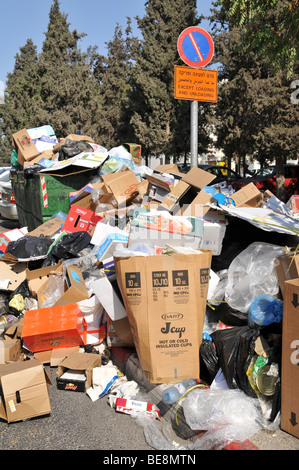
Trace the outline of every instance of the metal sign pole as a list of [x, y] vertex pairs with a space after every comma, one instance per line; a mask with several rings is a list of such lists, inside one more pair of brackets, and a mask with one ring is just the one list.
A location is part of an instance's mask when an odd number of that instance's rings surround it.
[[197, 167], [198, 163], [198, 101], [192, 101], [191, 104], [191, 132], [190, 136], [191, 146], [191, 167]]

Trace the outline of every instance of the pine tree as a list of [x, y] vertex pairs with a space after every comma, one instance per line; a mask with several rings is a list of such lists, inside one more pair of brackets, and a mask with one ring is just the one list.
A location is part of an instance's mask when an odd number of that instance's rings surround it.
[[71, 33], [67, 19], [67, 15], [60, 11], [58, 0], [53, 0], [49, 15], [49, 21], [48, 28], [38, 63], [38, 71], [40, 78], [40, 92], [42, 104], [36, 116], [37, 125], [52, 124], [57, 137], [64, 137], [69, 134], [74, 133], [91, 134], [93, 127], [93, 117], [96, 113], [98, 92], [97, 83], [93, 76], [88, 59], [88, 54], [83, 54], [78, 47], [78, 42], [85, 34], [80, 34], [75, 30]]
[[5, 93], [5, 102], [0, 108], [0, 130], [3, 137], [0, 141], [0, 162], [6, 164], [10, 162], [10, 156], [12, 148], [11, 135], [17, 131], [23, 128], [33, 127], [35, 124], [34, 120], [35, 108], [34, 103], [37, 103], [38, 89], [38, 79], [36, 67], [37, 59], [37, 49], [32, 40], [28, 39], [26, 43], [15, 56], [15, 63], [13, 72], [8, 74]]
[[217, 54], [217, 59], [222, 64], [219, 71], [219, 99], [216, 109], [218, 117], [217, 134], [218, 140], [217, 144], [229, 158], [242, 159], [244, 168], [246, 158], [256, 158], [262, 163], [269, 162], [275, 162], [277, 169], [278, 179], [277, 194], [280, 199], [285, 200], [284, 187], [283, 165], [287, 159], [296, 158], [297, 152], [297, 145], [296, 128], [298, 134], [298, 107], [291, 104], [290, 82], [282, 72], [278, 75], [274, 75], [266, 60], [257, 57], [253, 50], [242, 47], [244, 29], [232, 27], [225, 8], [221, 8], [216, 14], [215, 20], [222, 24], [222, 31], [216, 35], [215, 43]]
[[98, 56], [97, 62], [94, 73], [100, 84], [101, 113], [97, 121], [97, 134], [99, 135], [100, 143], [107, 148], [111, 148], [125, 142], [129, 137], [128, 120], [126, 113], [130, 105], [129, 98], [129, 93], [131, 89], [130, 80], [130, 59], [131, 55], [130, 50], [130, 41], [129, 36], [131, 31], [130, 24], [131, 20], [129, 18], [126, 33], [128, 37], [124, 38], [121, 26], [117, 24], [114, 33], [113, 39], [106, 43], [108, 52], [107, 57]]
[[[148, 0], [145, 5], [146, 14], [143, 18], [137, 17], [138, 26], [143, 36], [139, 53], [136, 57], [136, 65], [133, 76], [134, 88], [134, 93], [131, 99], [132, 111], [131, 123], [134, 129], [136, 140], [142, 144], [143, 155], [158, 154], [172, 155], [177, 156], [190, 148], [189, 140], [190, 130], [190, 104], [174, 98], [174, 65], [182, 64], [177, 51], [177, 43], [180, 33], [187, 27], [197, 25], [199, 21], [196, 15], [196, 0]], [[203, 136], [205, 132], [201, 131], [198, 136]]]

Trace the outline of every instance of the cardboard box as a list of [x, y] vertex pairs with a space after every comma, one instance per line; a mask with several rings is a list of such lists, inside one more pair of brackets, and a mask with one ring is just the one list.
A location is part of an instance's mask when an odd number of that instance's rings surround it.
[[47, 281], [52, 273], [56, 273], [57, 269], [61, 266], [61, 262], [60, 260], [58, 264], [42, 268], [31, 270], [30, 271], [27, 267], [26, 270], [26, 278], [28, 283], [28, 287], [32, 295], [32, 296], [36, 297], [38, 292]]
[[298, 422], [299, 416], [299, 403], [298, 399], [299, 381], [299, 278], [285, 282], [285, 294], [283, 312], [282, 329], [282, 351], [281, 374], [281, 429], [298, 438], [299, 438], [299, 426]]
[[129, 236], [128, 247], [130, 249], [138, 246], [144, 244], [155, 249], [155, 246], [163, 247], [168, 243], [174, 246], [189, 246], [195, 248], [199, 248], [201, 244], [203, 236], [203, 219], [199, 218], [191, 217], [173, 216], [166, 212], [153, 209], [140, 208], [135, 210], [131, 223]]
[[0, 339], [0, 364], [4, 364], [13, 361], [17, 361], [21, 354], [21, 341], [18, 339]]
[[128, 346], [133, 346], [134, 342], [131, 331], [130, 325], [125, 307], [122, 300], [122, 296], [118, 289], [118, 285], [116, 281], [111, 281], [105, 277], [100, 279], [99, 279], [92, 284], [92, 288], [96, 296], [99, 300], [108, 316], [112, 322], [119, 341]]
[[289, 254], [285, 254], [277, 258], [275, 265], [276, 272], [282, 296], [284, 299], [285, 282], [291, 280], [299, 278], [299, 254], [287, 255]]
[[208, 172], [194, 166], [188, 173], [184, 175], [181, 179], [166, 197], [161, 204], [161, 207], [167, 209], [171, 214], [176, 214], [183, 209], [186, 210], [187, 206], [193, 201], [201, 189], [210, 184], [216, 177], [216, 176]]
[[72, 233], [81, 231], [85, 231], [90, 234], [91, 234], [95, 227], [98, 222], [102, 220], [102, 217], [97, 215], [92, 211], [76, 205], [77, 204], [72, 204], [72, 205], [62, 228], [62, 231], [68, 233]]
[[12, 142], [13, 146], [17, 151], [18, 156], [17, 160], [22, 167], [26, 161], [31, 161], [36, 157], [40, 155], [40, 153], [33, 141], [29, 135], [26, 129], [22, 129], [12, 135]]
[[131, 201], [139, 194], [138, 189], [139, 182], [136, 177], [134, 173], [130, 170], [122, 171], [110, 174], [102, 175], [102, 178], [107, 188], [107, 192], [111, 194], [111, 198], [109, 202], [112, 206], [116, 207], [120, 207], [125, 205]]
[[178, 382], [183, 379], [190, 377], [198, 378], [200, 373], [199, 368], [199, 348], [201, 344], [209, 280], [209, 275], [212, 255], [210, 251], [203, 251], [196, 254], [175, 254], [171, 255], [137, 256], [125, 258], [115, 258], [115, 264], [117, 279], [125, 305], [130, 324], [135, 346], [142, 369], [147, 380], [154, 383]]
[[63, 348], [52, 350], [42, 351], [34, 353], [34, 355], [33, 356], [43, 364], [50, 364], [51, 367], [56, 367], [68, 356], [74, 353], [79, 351], [80, 346], [76, 346], [74, 347]]
[[99, 223], [96, 227], [91, 240], [91, 244], [98, 246], [97, 255], [98, 260], [101, 261], [112, 256], [114, 252], [117, 245], [121, 244], [126, 247], [128, 243], [129, 234], [125, 231], [121, 230], [117, 227], [114, 227], [103, 223]]
[[254, 184], [255, 183], [250, 183], [246, 185], [246, 186], [239, 190], [234, 193], [231, 197], [235, 203], [237, 208], [238, 207], [258, 207], [260, 203], [261, 203], [263, 198], [262, 194]]
[[45, 351], [46, 350], [83, 345], [83, 335], [84, 331], [83, 322], [83, 316], [78, 304], [70, 304], [32, 310], [28, 310], [24, 312], [22, 335], [22, 339], [31, 352]]
[[51, 383], [41, 363], [35, 359], [31, 359], [26, 361], [19, 361], [4, 365], [0, 365], [0, 385], [2, 391], [0, 405], [0, 417], [9, 423], [49, 414], [51, 413], [51, 408], [48, 388]]
[[201, 243], [200, 248], [212, 251], [213, 256], [220, 256], [222, 249], [223, 241], [226, 231], [226, 227], [227, 223], [225, 217], [225, 215], [220, 212], [213, 210], [209, 210], [203, 218], [203, 238]]
[[92, 386], [92, 371], [94, 367], [101, 367], [101, 356], [98, 354], [84, 353], [76, 352], [65, 358], [58, 367], [57, 376], [56, 380], [58, 389], [74, 391], [80, 392], [84, 392]]
[[[62, 278], [63, 285], [62, 294], [53, 304], [54, 306], [63, 305], [76, 302], [87, 299], [89, 296], [87, 288], [84, 281], [83, 276], [81, 272], [75, 265], [71, 265], [66, 268], [66, 276], [64, 282]], [[37, 296], [39, 307], [42, 308], [44, 304], [49, 298], [49, 293], [51, 296], [52, 292], [48, 287], [51, 286], [52, 282], [51, 276], [62, 276], [63, 268], [62, 264], [57, 266], [56, 272], [52, 270], [50, 275], [47, 281], [43, 283], [40, 288], [37, 292]]]
[[216, 203], [217, 202], [211, 195], [207, 193], [203, 190], [200, 190], [199, 192], [189, 205], [186, 207], [182, 207], [180, 213], [177, 213], [184, 216], [203, 217], [210, 211], [210, 204]]

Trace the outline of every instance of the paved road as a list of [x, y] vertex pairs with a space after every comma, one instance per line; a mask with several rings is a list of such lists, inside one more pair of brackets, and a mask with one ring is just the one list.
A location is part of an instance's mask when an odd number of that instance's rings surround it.
[[[133, 455], [139, 451], [146, 451], [150, 454], [155, 451], [147, 443], [142, 428], [137, 424], [136, 420], [128, 415], [118, 413], [110, 407], [105, 397], [94, 402], [84, 393], [58, 390], [56, 386], [56, 376], [57, 368], [46, 367], [52, 382], [50, 389], [51, 414], [46, 416], [21, 422], [8, 424], [0, 419], [0, 450], [73, 450], [128, 451]], [[279, 430], [274, 432], [262, 431], [249, 439], [259, 450], [299, 450], [299, 439]], [[20, 226], [16, 222], [0, 219], [0, 232]], [[98, 459], [97, 464], [102, 462]]]

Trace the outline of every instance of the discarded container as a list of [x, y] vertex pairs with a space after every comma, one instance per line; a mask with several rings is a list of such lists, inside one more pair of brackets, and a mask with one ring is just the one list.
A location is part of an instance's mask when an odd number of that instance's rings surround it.
[[191, 378], [190, 379], [186, 379], [181, 382], [170, 387], [169, 387], [162, 392], [162, 398], [165, 403], [169, 404], [177, 402], [184, 393], [190, 388], [198, 384], [200, 380]]
[[55, 176], [53, 175], [36, 173], [28, 175], [23, 171], [15, 171], [11, 173], [11, 181], [17, 207], [19, 221], [22, 226], [27, 226], [29, 231], [33, 230], [49, 219], [56, 213], [60, 211], [68, 213], [70, 208], [69, 193], [75, 190], [81, 189], [84, 185], [88, 183], [90, 176], [90, 172], [83, 172], [61, 176]]
[[256, 377], [256, 385], [258, 389], [263, 395], [268, 396], [270, 397], [274, 395], [277, 381], [278, 379], [278, 372], [272, 363], [272, 365], [267, 364], [258, 370]]

